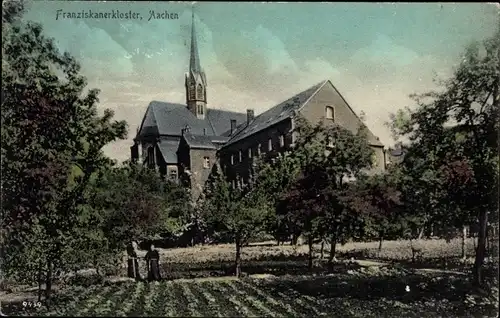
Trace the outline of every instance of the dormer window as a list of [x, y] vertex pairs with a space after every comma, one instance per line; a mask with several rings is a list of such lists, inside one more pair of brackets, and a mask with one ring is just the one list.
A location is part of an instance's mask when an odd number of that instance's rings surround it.
[[334, 108], [331, 106], [326, 106], [325, 111], [325, 118], [327, 119], [334, 120]]

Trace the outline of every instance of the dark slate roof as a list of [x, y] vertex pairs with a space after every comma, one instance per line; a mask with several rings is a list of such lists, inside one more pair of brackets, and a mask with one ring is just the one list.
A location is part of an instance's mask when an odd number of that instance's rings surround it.
[[185, 133], [183, 136], [186, 141], [186, 142], [190, 148], [195, 149], [216, 149], [215, 145], [213, 144], [211, 140], [212, 140], [211, 136], [201, 135], [193, 135], [189, 133]]
[[247, 119], [246, 113], [241, 113], [230, 111], [216, 109], [212, 109], [208, 108], [207, 112], [207, 116], [212, 127], [214, 131], [214, 136], [222, 136], [226, 131], [230, 130], [230, 120], [235, 119], [238, 124], [246, 123]]
[[158, 144], [159, 149], [164, 159], [167, 164], [175, 164], [178, 162], [177, 157], [177, 152], [180, 141], [178, 140], [160, 140]]
[[[315, 93], [329, 81], [325, 80], [286, 100], [266, 111], [258, 116], [249, 124], [245, 122], [237, 126], [236, 132], [232, 134], [232, 137], [226, 145], [230, 145], [250, 136], [284, 120], [292, 117], [295, 111], [299, 111]], [[383, 145], [377, 137], [370, 133], [368, 137], [368, 141], [370, 145], [383, 147]], [[355, 116], [358, 117], [335, 87], [334, 88]], [[222, 134], [225, 136], [230, 136], [230, 126], [227, 131]]]
[[213, 109], [208, 108], [206, 117], [204, 120], [196, 118], [196, 116], [187, 109], [186, 105], [164, 102], [152, 101], [149, 105], [140, 130], [138, 136], [144, 135], [147, 131], [149, 127], [157, 127], [159, 135], [167, 135], [180, 136], [184, 127], [189, 126], [191, 134], [196, 135], [200, 135], [217, 136], [230, 129], [230, 119], [236, 119], [238, 124], [246, 121], [246, 114], [229, 111]]
[[[254, 134], [288, 118], [292, 117], [294, 111], [299, 109], [315, 94], [318, 89], [324, 85], [327, 81], [323, 81], [315, 85], [277, 105], [259, 115], [248, 125], [244, 123], [238, 126], [236, 132], [227, 144], [232, 144]], [[228, 134], [227, 130], [224, 135]]]

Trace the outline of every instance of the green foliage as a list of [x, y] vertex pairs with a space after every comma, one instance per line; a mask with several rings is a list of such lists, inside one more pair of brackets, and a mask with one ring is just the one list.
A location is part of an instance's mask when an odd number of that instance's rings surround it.
[[398, 112], [393, 118], [392, 126], [398, 134], [409, 141], [409, 150], [405, 157], [402, 167], [406, 176], [403, 185], [403, 196], [408, 213], [424, 217], [426, 222], [443, 225], [451, 224], [457, 227], [470, 224], [475, 221], [479, 223], [480, 241], [475, 268], [481, 268], [485, 242], [483, 229], [487, 226], [487, 215], [489, 211], [495, 211], [497, 207], [498, 184], [496, 180], [498, 176], [498, 161], [497, 134], [499, 127], [498, 117], [500, 80], [500, 20], [499, 27], [493, 37], [481, 43], [473, 43], [465, 51], [461, 62], [450, 79], [442, 81], [443, 91], [412, 96], [418, 104], [416, 108]]
[[[22, 9], [22, 5], [3, 11], [4, 31], [2, 45], [2, 81], [1, 130], [2, 146], [1, 152], [2, 164], [2, 238], [5, 258], [2, 270], [8, 275], [24, 281], [33, 282], [44, 276], [49, 284], [55, 272], [68, 269], [68, 257], [75, 248], [74, 234], [86, 226], [80, 222], [79, 207], [93, 172], [100, 166], [110, 164], [110, 160], [103, 155], [102, 148], [110, 142], [126, 136], [126, 123], [112, 121], [113, 113], [107, 109], [102, 117], [97, 114], [98, 90], [90, 90], [85, 94], [86, 79], [79, 74], [80, 66], [69, 54], [58, 52], [53, 40], [45, 37], [41, 26], [30, 22], [24, 23], [19, 18]], [[80, 175], [75, 175], [75, 164], [80, 170]]]
[[124, 165], [102, 171], [94, 181], [89, 195], [92, 209], [96, 211], [103, 219], [102, 228], [114, 246], [122, 248], [132, 240], [144, 240], [160, 235], [175, 235], [182, 231], [189, 218], [189, 210], [186, 202], [189, 202], [186, 190], [175, 184], [165, 182], [156, 171], [136, 164], [125, 163]]
[[262, 228], [269, 212], [270, 208], [263, 191], [255, 185], [249, 185], [245, 188], [241, 189], [236, 189], [231, 186], [222, 173], [216, 171], [213, 176], [206, 190], [206, 200], [203, 206], [204, 215], [210, 227], [216, 232], [223, 233], [233, 241], [238, 242], [243, 245], [255, 234], [259, 232]]
[[296, 131], [298, 135], [292, 157], [298, 171], [295, 181], [283, 195], [277, 210], [278, 218], [291, 231], [305, 234], [311, 238], [328, 236], [334, 245], [338, 242], [345, 242], [359, 233], [362, 222], [362, 217], [352, 205], [356, 196], [354, 187], [349, 184], [349, 180], [363, 175], [371, 166], [373, 152], [367, 143], [365, 130], [361, 129], [355, 136], [348, 130], [337, 125], [326, 126], [322, 123], [312, 126], [306, 120], [299, 116], [296, 121]]

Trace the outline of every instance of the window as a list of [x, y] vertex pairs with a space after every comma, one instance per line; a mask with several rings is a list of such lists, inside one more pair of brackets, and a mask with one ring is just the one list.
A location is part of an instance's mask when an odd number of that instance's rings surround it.
[[332, 119], [333, 121], [334, 117], [334, 108], [330, 106], [326, 106], [325, 113], [326, 120], [327, 119]]
[[240, 149], [239, 154], [239, 162], [242, 162], [242, 152]]
[[328, 147], [333, 148], [334, 146], [333, 138], [329, 137], [327, 137], [328, 142], [327, 146], [328, 144]]
[[204, 157], [203, 166], [203, 168], [208, 169], [210, 168], [210, 161], [209, 157]]
[[250, 147], [248, 150], [248, 158], [252, 158], [252, 150]]
[[280, 138], [280, 147], [284, 147], [285, 145], [285, 140], [284, 135], [281, 135]]
[[203, 105], [197, 105], [197, 112], [199, 115], [203, 115], [204, 113], [204, 109]]
[[272, 151], [272, 139], [269, 139], [268, 142], [268, 151]]
[[371, 157], [372, 168], [373, 167], [374, 167], [378, 166], [378, 162], [376, 153], [373, 153]]
[[175, 181], [175, 179], [176, 181], [178, 176], [177, 172], [177, 168], [171, 168], [169, 175], [169, 177], [170, 179]]
[[198, 100], [202, 100], [204, 99], [203, 96], [203, 88], [201, 84], [198, 84], [197, 91], [197, 98]]
[[231, 165], [234, 165], [234, 155], [231, 155], [230, 159]]
[[257, 148], [257, 153], [260, 157], [261, 153], [261, 144], [259, 144]]
[[192, 82], [192, 84], [190, 84], [189, 93], [189, 99], [191, 100], [195, 100], [195, 86]]
[[148, 163], [150, 166], [154, 166], [155, 162], [154, 154], [154, 150], [153, 146], [151, 146], [147, 149]]

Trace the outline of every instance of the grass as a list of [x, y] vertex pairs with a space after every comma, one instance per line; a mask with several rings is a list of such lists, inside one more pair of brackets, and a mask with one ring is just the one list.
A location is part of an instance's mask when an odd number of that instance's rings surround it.
[[[386, 242], [381, 253], [377, 251], [378, 243], [356, 243], [339, 248], [339, 256], [349, 260], [355, 255], [356, 260], [339, 262], [333, 267], [326, 267], [321, 263], [317, 264], [311, 274], [306, 269], [305, 247], [299, 247], [296, 251], [291, 247], [262, 245], [246, 247], [243, 251], [243, 270], [248, 275], [241, 279], [225, 276], [231, 267], [234, 254], [232, 245], [178, 249], [162, 251], [164, 281], [157, 283], [131, 282], [108, 282], [86, 286], [71, 286], [58, 293], [50, 310], [43, 307], [37, 310], [25, 310], [14, 304], [3, 308], [4, 313], [45, 316], [151, 316], [226, 317], [260, 316], [271, 317], [304, 317], [317, 316], [340, 317], [494, 317], [497, 310], [493, 304], [478, 304], [478, 299], [473, 298], [469, 281], [470, 264], [457, 261], [461, 246], [454, 241], [448, 244], [443, 241], [425, 241], [422, 245], [422, 258], [419, 262], [410, 264], [407, 259], [412, 257], [407, 242]], [[385, 262], [358, 261], [362, 258], [381, 259]], [[435, 270], [423, 270], [424, 265]], [[448, 259], [447, 264], [436, 260]]]

